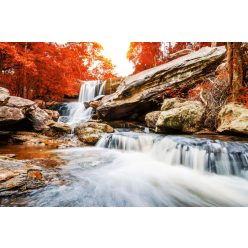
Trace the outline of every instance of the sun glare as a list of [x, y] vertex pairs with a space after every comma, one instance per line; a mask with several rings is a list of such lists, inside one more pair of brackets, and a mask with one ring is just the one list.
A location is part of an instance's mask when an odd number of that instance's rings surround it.
[[111, 59], [113, 64], [116, 65], [116, 71], [119, 77], [120, 76], [126, 76], [130, 75], [133, 71], [133, 66], [131, 62], [130, 63], [126, 57], [130, 42], [122, 41], [115, 41], [107, 40], [109, 41], [104, 41], [98, 42], [104, 47], [103, 54], [104, 55], [110, 59]]

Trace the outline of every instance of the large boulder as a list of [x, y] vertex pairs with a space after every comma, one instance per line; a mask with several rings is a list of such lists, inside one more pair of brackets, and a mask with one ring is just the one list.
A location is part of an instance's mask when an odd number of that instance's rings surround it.
[[96, 144], [99, 139], [101, 138], [104, 133], [110, 133], [114, 132], [114, 129], [110, 126], [106, 124], [102, 123], [92, 122], [87, 122], [81, 124], [75, 128], [75, 133], [80, 141], [92, 145]]
[[4, 88], [0, 88], [0, 129], [5, 130], [29, 130], [42, 131], [48, 129], [47, 122], [52, 119], [56, 119], [57, 117], [56, 113], [54, 112], [49, 113], [44, 110], [40, 109], [35, 102], [30, 100], [19, 97], [13, 96], [9, 96], [8, 90]]
[[2, 87], [0, 87], [0, 106], [5, 105], [7, 102], [10, 96], [9, 91], [6, 89]]
[[248, 109], [243, 105], [233, 103], [229, 103], [223, 107], [222, 108], [218, 115], [218, 117], [217, 121], [218, 125], [217, 132], [222, 133], [226, 133], [248, 135]]
[[146, 125], [150, 128], [151, 128], [155, 129], [157, 121], [161, 113], [161, 111], [152, 111], [154, 112], [150, 112], [146, 114], [145, 119]]
[[194, 52], [171, 61], [165, 64], [149, 69], [128, 77], [123, 80], [115, 93], [104, 97], [101, 101], [100, 106], [96, 109], [100, 117], [106, 120], [121, 119], [125, 118], [128, 119], [133, 118], [148, 112], [155, 108], [157, 100], [159, 103], [163, 97], [172, 97], [180, 92], [184, 92], [192, 88], [198, 83], [204, 81], [204, 77], [209, 75], [209, 73], [213, 73], [216, 68], [222, 61], [225, 56], [225, 47], [205, 47], [195, 52]]
[[185, 101], [184, 99], [175, 98], [171, 99], [165, 99], [161, 109], [162, 110], [160, 114], [156, 123], [156, 132], [163, 133], [193, 133], [198, 131], [202, 128], [203, 122], [203, 117], [205, 110], [201, 102], [197, 101]]

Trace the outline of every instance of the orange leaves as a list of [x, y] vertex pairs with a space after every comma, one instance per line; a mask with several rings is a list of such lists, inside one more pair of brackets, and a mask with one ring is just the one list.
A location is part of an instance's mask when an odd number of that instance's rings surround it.
[[64, 95], [71, 96], [78, 94], [79, 88], [78, 79], [84, 80], [101, 79], [106, 79], [114, 76], [114, 67], [111, 61], [101, 55], [102, 47], [99, 43], [93, 42], [74, 42], [62, 44], [39, 42], [31, 43], [33, 42], [14, 42], [12, 43], [0, 43], [0, 85], [8, 88], [13, 93], [11, 94], [34, 99], [38, 98], [46, 101], [53, 100], [62, 100]]
[[127, 53], [127, 57], [134, 65], [134, 74], [144, 70], [147, 69], [151, 68], [160, 64], [163, 62], [163, 54], [161, 48], [162, 42], [131, 42]]

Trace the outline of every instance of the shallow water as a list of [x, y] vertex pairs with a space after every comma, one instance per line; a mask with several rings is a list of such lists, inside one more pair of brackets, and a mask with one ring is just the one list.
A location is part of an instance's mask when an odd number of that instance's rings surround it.
[[[97, 147], [61, 149], [55, 151], [59, 157], [67, 161], [60, 174], [68, 183], [62, 186], [50, 186], [28, 195], [15, 198], [4, 199], [1, 205], [10, 206], [142, 206], [248, 206], [248, 182], [246, 172], [246, 154], [248, 150], [246, 143], [236, 142], [231, 142], [179, 136], [163, 136], [150, 134], [148, 135], [126, 132], [112, 134], [112, 137], [105, 137], [99, 142]], [[206, 167], [206, 157], [213, 167]], [[240, 155], [244, 159], [238, 161]], [[216, 167], [212, 171], [208, 168]], [[232, 162], [232, 156], [236, 161]]]

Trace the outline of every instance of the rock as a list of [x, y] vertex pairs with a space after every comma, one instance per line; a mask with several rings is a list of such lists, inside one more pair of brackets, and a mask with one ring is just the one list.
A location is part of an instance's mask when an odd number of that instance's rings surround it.
[[145, 119], [146, 125], [150, 128], [151, 128], [155, 129], [157, 121], [161, 113], [161, 111], [155, 111], [151, 112], [150, 111], [147, 115], [146, 113]]
[[5, 106], [0, 106], [0, 127], [2, 126], [9, 125], [20, 122], [21, 121], [25, 118], [25, 116], [22, 110], [18, 108], [16, 108]]
[[18, 175], [19, 174], [12, 171], [9, 169], [0, 168], [0, 182], [6, 181], [13, 177]]
[[143, 131], [146, 127], [143, 123], [138, 122], [134, 121], [125, 121], [119, 120], [116, 120], [112, 121], [107, 121], [106, 123], [112, 127], [115, 128], [125, 128], [135, 130]]
[[28, 119], [31, 121], [33, 129], [36, 131], [42, 131], [47, 129], [47, 127], [46, 123], [50, 120], [51, 120], [50, 116], [48, 115], [46, 111], [43, 110], [38, 107], [37, 107], [30, 111], [28, 115]]
[[22, 109], [20, 108], [26, 108], [26, 109], [36, 104], [34, 103], [36, 102], [34, 102], [30, 100], [19, 97], [13, 96], [11, 96], [8, 101], [6, 105], [6, 106], [11, 107], [18, 108]]
[[39, 106], [37, 107], [44, 108], [45, 108], [46, 104], [44, 100], [39, 99], [35, 99], [34, 102]]
[[100, 105], [100, 101], [93, 101], [89, 102], [89, 107], [91, 107], [95, 109], [99, 107]]
[[49, 129], [44, 131], [44, 132], [46, 135], [54, 137], [55, 136], [59, 136], [67, 134], [70, 134], [71, 132], [71, 128], [68, 124], [61, 122], [57, 122], [51, 121], [47, 123], [47, 125], [49, 128]]
[[35, 102], [30, 100], [19, 97], [14, 96], [10, 96], [7, 90], [3, 88], [0, 88], [0, 99], [2, 99], [0, 106], [0, 129], [5, 130], [29, 130], [42, 131], [48, 128], [46, 124], [49, 120], [53, 119], [57, 119], [58, 113], [54, 111], [49, 112], [48, 110], [49, 114], [45, 111], [39, 108]]
[[50, 119], [51, 119], [56, 122], [57, 120], [58, 122], [59, 116], [60, 116], [58, 111], [48, 109], [44, 109], [45, 112], [49, 115]]
[[85, 143], [93, 145], [97, 143], [97, 141], [101, 138], [104, 133], [110, 133], [114, 132], [114, 129], [110, 126], [106, 124], [102, 123], [91, 122], [87, 122], [81, 124], [75, 128], [75, 133], [80, 141], [81, 141]]
[[[0, 196], [12, 195], [13, 194], [24, 192], [29, 189], [36, 189], [42, 186], [45, 186], [45, 181], [42, 174], [41, 169], [36, 168], [36, 166], [33, 166], [26, 161], [22, 161], [11, 159], [4, 159], [0, 158]], [[34, 168], [29, 168], [32, 167]]]
[[0, 106], [5, 105], [7, 102], [10, 96], [9, 92], [10, 91], [2, 87], [0, 87]]
[[58, 133], [56, 133], [56, 137], [54, 133], [50, 134], [50, 136], [46, 136], [38, 133], [32, 132], [17, 132], [14, 134], [12, 134], [11, 139], [12, 143], [18, 144], [22, 144], [28, 146], [42, 146], [42, 147], [46, 146], [52, 148], [62, 148], [80, 146], [81, 144], [76, 140], [72, 139], [69, 137], [65, 137], [60, 134], [63, 137], [59, 137]]
[[100, 106], [96, 109], [100, 117], [106, 120], [123, 119], [123, 118], [130, 119], [130, 116], [141, 115], [142, 113], [146, 113], [153, 110], [158, 101], [165, 97], [171, 97], [180, 92], [184, 92], [188, 90], [204, 80], [204, 76], [208, 76], [209, 73], [212, 73], [221, 62], [225, 56], [225, 47], [204, 47], [204, 48], [161, 65], [141, 72], [137, 74], [128, 77], [123, 80], [115, 93], [104, 97], [101, 101]]
[[225, 62], [221, 63], [216, 69], [215, 72], [216, 76], [220, 75], [220, 74], [228, 71], [228, 67], [227, 62]]
[[173, 99], [166, 99], [163, 104], [162, 109], [156, 124], [156, 132], [163, 133], [193, 133], [198, 131], [202, 128], [203, 122], [203, 116], [205, 110], [201, 102], [197, 101], [186, 101], [182, 99], [175, 98]]
[[238, 104], [234, 103], [230, 103], [222, 107], [222, 108], [218, 115], [217, 121], [218, 125], [217, 132], [222, 133], [224, 133], [248, 135], [248, 110], [245, 106]]
[[169, 55], [168, 58], [169, 61], [173, 60], [186, 55], [190, 54], [190, 53], [194, 51], [190, 49], [184, 49], [179, 51]]

